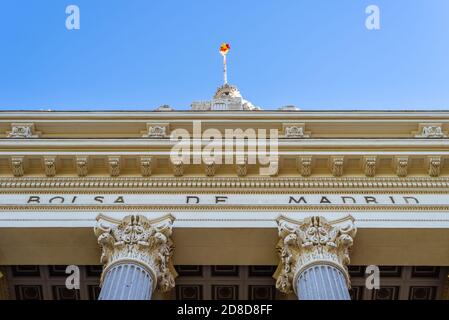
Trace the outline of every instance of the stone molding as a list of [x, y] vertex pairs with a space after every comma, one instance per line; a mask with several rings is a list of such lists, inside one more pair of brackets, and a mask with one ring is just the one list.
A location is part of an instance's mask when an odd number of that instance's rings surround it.
[[337, 223], [328, 221], [323, 217], [315, 216], [307, 218], [301, 221], [292, 220], [281, 216], [277, 219], [278, 225], [278, 233], [280, 239], [276, 247], [280, 260], [278, 267], [274, 276], [276, 279], [276, 288], [286, 294], [296, 292], [296, 285], [298, 276], [305, 270], [310, 267], [316, 265], [329, 265], [333, 266], [342, 272], [346, 279], [349, 288], [350, 286], [350, 280], [347, 266], [350, 262], [349, 255], [349, 250], [352, 246], [357, 231], [352, 217], [348, 216]]
[[129, 215], [119, 221], [100, 214], [97, 218], [97, 224], [94, 230], [102, 250], [102, 255], [100, 261], [104, 266], [102, 277], [102, 281], [104, 276], [111, 267], [123, 263], [136, 263], [143, 267], [152, 275], [154, 288], [162, 292], [166, 292], [172, 289], [175, 285], [175, 278], [177, 274], [173, 266], [172, 259], [174, 247], [171, 237], [174, 218], [170, 214], [157, 220], [150, 220], [141, 215]]

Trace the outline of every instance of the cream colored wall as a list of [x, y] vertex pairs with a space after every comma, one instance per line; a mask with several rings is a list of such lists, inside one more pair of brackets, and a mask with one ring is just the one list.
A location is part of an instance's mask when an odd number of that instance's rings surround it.
[[[232, 228], [226, 229], [184, 228], [174, 230], [173, 238], [175, 245], [174, 263], [181, 265], [274, 265], [278, 263], [275, 247], [277, 242], [277, 230], [273, 228], [269, 229], [258, 229]], [[47, 265], [66, 265], [70, 264], [87, 265], [99, 264], [100, 252], [92, 228], [32, 228], [28, 229], [12, 228], [10, 229], [0, 229], [0, 262], [4, 265], [38, 264]], [[445, 229], [359, 229], [351, 255], [351, 265], [406, 265], [417, 266], [421, 265], [444, 266], [449, 265], [449, 232]]]

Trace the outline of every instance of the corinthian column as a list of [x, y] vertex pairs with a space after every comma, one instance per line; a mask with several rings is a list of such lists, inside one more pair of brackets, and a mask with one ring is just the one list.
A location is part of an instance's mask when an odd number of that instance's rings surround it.
[[280, 262], [275, 274], [277, 289], [284, 293], [295, 293], [300, 300], [349, 300], [350, 280], [347, 267], [350, 261], [349, 256], [349, 250], [352, 245], [356, 232], [352, 217], [349, 216], [332, 224], [322, 217], [313, 217], [307, 218], [302, 221], [294, 221], [284, 217], [278, 219], [279, 242], [277, 246]]
[[100, 300], [150, 300], [154, 290], [158, 289], [163, 292], [168, 291], [174, 287], [175, 283], [176, 272], [172, 264], [173, 243], [171, 239], [173, 218], [171, 215], [152, 221], [143, 216], [127, 216], [120, 222], [101, 215], [97, 218], [98, 222], [95, 231], [102, 250], [101, 262], [104, 266], [101, 282]]

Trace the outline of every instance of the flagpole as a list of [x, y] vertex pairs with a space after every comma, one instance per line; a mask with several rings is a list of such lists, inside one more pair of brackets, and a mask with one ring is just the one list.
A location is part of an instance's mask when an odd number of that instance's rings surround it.
[[223, 55], [224, 72], [224, 84], [227, 84], [227, 65], [226, 54]]

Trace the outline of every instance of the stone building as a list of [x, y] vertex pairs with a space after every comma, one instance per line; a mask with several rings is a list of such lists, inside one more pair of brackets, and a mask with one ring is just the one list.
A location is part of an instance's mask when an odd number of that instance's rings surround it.
[[[168, 106], [145, 112], [121, 111], [101, 112], [3, 111], [0, 115], [0, 298], [6, 299], [264, 299], [448, 299], [449, 233], [449, 111], [302, 111], [292, 105], [265, 111], [244, 99], [236, 87], [227, 84], [219, 88], [211, 101], [193, 103], [189, 111], [178, 111]], [[380, 270], [380, 289], [366, 287], [366, 266], [378, 266]], [[226, 132], [245, 136], [243, 149], [237, 149], [227, 137]], [[175, 159], [173, 151], [183, 141], [192, 154]], [[80, 288], [71, 289], [65, 285], [68, 275]]]

